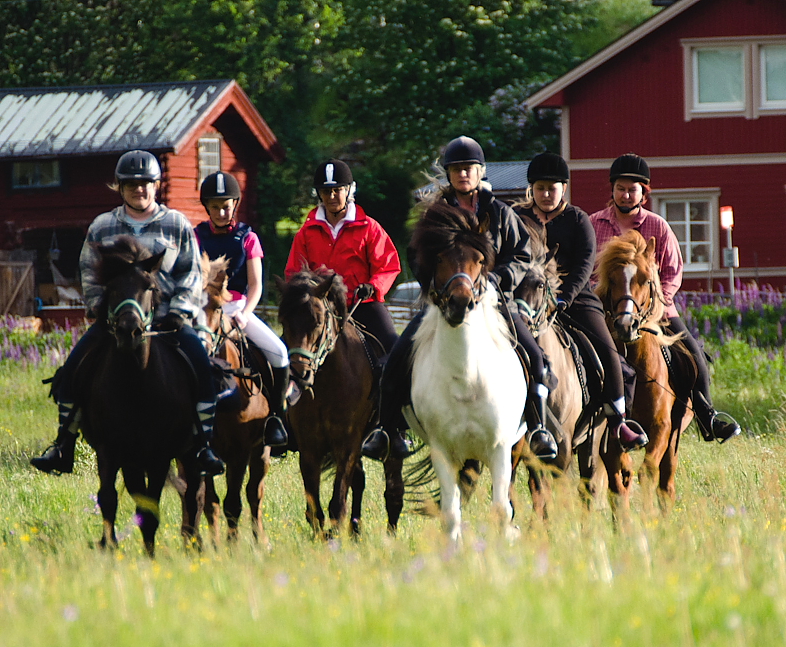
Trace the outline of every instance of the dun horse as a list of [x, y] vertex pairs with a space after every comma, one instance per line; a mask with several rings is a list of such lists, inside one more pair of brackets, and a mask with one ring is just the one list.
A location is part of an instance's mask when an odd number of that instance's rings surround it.
[[423, 297], [427, 304], [422, 322], [414, 337], [411, 402], [405, 413], [411, 428], [429, 445], [431, 461], [439, 481], [441, 506], [445, 531], [454, 542], [461, 537], [461, 505], [459, 473], [467, 460], [479, 460], [490, 468], [492, 482], [492, 502], [507, 534], [512, 534], [512, 507], [509, 500], [512, 446], [523, 434], [520, 424], [527, 392], [527, 384], [510, 331], [499, 309], [497, 291], [489, 286], [488, 273], [494, 265], [495, 257], [491, 243], [474, 214], [447, 206], [435, 205], [426, 212], [416, 226], [411, 245], [415, 253]]
[[[346, 502], [350, 485], [352, 490], [351, 527], [353, 533], [359, 534], [365, 475], [360, 458], [361, 443], [369, 427], [374, 407], [374, 374], [369, 347], [348, 315], [346, 303], [346, 288], [341, 277], [333, 273], [317, 274], [303, 270], [286, 283], [279, 279], [278, 287], [282, 294], [278, 317], [283, 327], [283, 337], [289, 349], [292, 375], [303, 393], [298, 402], [289, 408], [288, 419], [296, 438], [300, 454], [300, 467], [306, 495], [306, 518], [317, 536], [324, 532], [324, 514], [320, 501], [320, 478], [324, 467], [335, 466], [333, 492], [328, 508], [330, 523], [328, 536], [338, 533], [343, 526], [347, 514]], [[384, 464], [386, 483], [385, 495], [389, 529], [394, 533], [403, 505], [402, 461], [390, 458]]]
[[96, 451], [100, 483], [98, 502], [105, 522], [100, 546], [116, 547], [115, 522], [118, 500], [115, 482], [118, 471], [122, 471], [127, 490], [136, 503], [137, 520], [147, 552], [153, 557], [155, 533], [159, 525], [159, 500], [173, 458], [183, 456], [186, 482], [183, 533], [188, 538], [193, 537], [197, 511], [196, 493], [201, 482], [195, 461], [185, 451], [194, 438], [195, 412], [195, 378], [186, 360], [178, 356], [177, 349], [161, 337], [150, 336], [148, 330], [157, 302], [156, 274], [164, 254], [151, 255], [132, 237], [119, 237], [113, 244], [98, 247], [102, 258], [99, 273], [106, 288], [97, 319], [111, 331], [88, 355], [76, 375], [76, 388], [83, 413], [81, 425], [85, 439]]
[[[649, 438], [639, 476], [644, 493], [651, 495], [656, 483], [660, 503], [663, 509], [670, 509], [676, 498], [675, 477], [680, 436], [692, 418], [692, 412], [686, 401], [676, 398], [675, 392], [690, 393], [690, 385], [680, 389], [671, 378], [662, 348], [670, 346], [676, 352], [682, 345], [672, 346], [679, 337], [665, 334], [661, 325], [664, 314], [664, 304], [655, 257], [655, 238], [645, 242], [639, 232], [633, 230], [609, 242], [599, 256], [597, 273], [599, 282], [596, 290], [607, 312], [607, 323], [619, 349], [636, 371], [637, 379], [631, 416], [643, 426]], [[620, 496], [622, 505], [628, 507], [632, 470], [630, 457], [620, 452], [616, 444], [611, 443], [603, 456], [609, 475], [609, 486], [612, 492]], [[681, 356], [691, 369], [682, 373], [695, 375], [695, 363], [684, 351], [671, 353], [674, 360]]]
[[[265, 489], [265, 479], [270, 467], [270, 448], [263, 444], [264, 423], [270, 413], [269, 403], [264, 393], [261, 375], [257, 373], [244, 377], [235, 377], [237, 392], [225, 402], [219, 403], [215, 424], [215, 433], [212, 445], [226, 463], [226, 493], [222, 507], [228, 524], [228, 540], [237, 539], [237, 528], [242, 509], [241, 492], [247, 468], [250, 474], [245, 491], [250, 510], [254, 537], [268, 547], [269, 541], [264, 530], [261, 507]], [[211, 352], [237, 372], [243, 368], [239, 333], [222, 313], [222, 306], [232, 299], [226, 288], [228, 262], [224, 257], [211, 261], [203, 254], [203, 285], [207, 301], [204, 307], [205, 327], [212, 335]], [[218, 513], [219, 501], [212, 477], [206, 477], [205, 512], [215, 543], [218, 539]], [[267, 364], [261, 353], [247, 346], [248, 351], [256, 353], [253, 363], [261, 370]]]
[[[531, 238], [532, 261], [526, 274], [516, 291], [517, 303], [528, 314], [533, 334], [549, 359], [552, 371], [558, 379], [557, 387], [550, 393], [548, 402], [550, 414], [544, 423], [554, 435], [559, 448], [557, 457], [549, 470], [558, 474], [571, 469], [574, 453], [578, 455], [579, 473], [582, 480], [582, 493], [589, 500], [597, 490], [595, 462], [600, 437], [597, 430], [604, 422], [599, 405], [587, 404], [588, 410], [584, 411], [584, 391], [567, 332], [557, 319], [556, 306], [561, 282], [553, 250], [548, 250], [543, 229], [529, 226], [528, 219], [523, 219]], [[513, 462], [514, 476], [517, 465], [522, 461], [526, 462], [529, 473], [529, 484], [535, 510], [541, 517], [545, 516], [547, 481], [543, 479], [543, 466], [529, 453], [526, 441], [522, 440], [514, 447]]]

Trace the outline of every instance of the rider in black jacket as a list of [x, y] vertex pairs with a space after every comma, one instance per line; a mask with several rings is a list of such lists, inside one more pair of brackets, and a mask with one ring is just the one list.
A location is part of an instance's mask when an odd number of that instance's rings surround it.
[[[525, 276], [530, 260], [529, 237], [520, 219], [510, 207], [494, 197], [492, 192], [480, 182], [485, 174], [485, 158], [481, 146], [471, 138], [461, 136], [447, 144], [443, 161], [448, 184], [437, 188], [427, 200], [427, 204], [443, 200], [453, 206], [474, 211], [481, 222], [485, 222], [496, 253], [496, 263], [491, 273], [492, 281], [496, 283], [510, 312], [518, 342], [524, 347], [530, 360], [532, 383], [529, 393], [538, 413], [539, 422], [530, 432], [528, 436], [532, 451], [543, 460], [553, 460], [557, 453], [557, 445], [552, 435], [543, 425], [549, 389], [545, 383], [550, 378], [541, 350], [518, 311], [513, 300], [513, 291]], [[409, 401], [411, 384], [411, 366], [410, 359], [413, 336], [419, 326], [423, 316], [422, 312], [414, 317], [394, 346], [386, 363], [381, 380], [380, 424], [367, 438], [363, 445], [362, 454], [382, 461], [389, 454], [394, 457], [402, 458], [409, 454], [410, 448], [404, 433], [407, 426], [400, 409]]]

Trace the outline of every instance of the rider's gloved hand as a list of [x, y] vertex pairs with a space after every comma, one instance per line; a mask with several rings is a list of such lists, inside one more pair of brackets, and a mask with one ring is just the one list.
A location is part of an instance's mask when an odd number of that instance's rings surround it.
[[561, 299], [558, 299], [556, 304], [556, 308], [559, 313], [564, 312], [567, 310], [568, 306], [567, 302]]
[[182, 329], [186, 322], [185, 315], [177, 311], [169, 311], [164, 317], [161, 322], [160, 327], [163, 330], [173, 331], [176, 332]]
[[355, 297], [356, 301], [363, 301], [368, 299], [374, 296], [375, 290], [373, 285], [367, 283], [363, 283], [358, 286], [355, 291]]

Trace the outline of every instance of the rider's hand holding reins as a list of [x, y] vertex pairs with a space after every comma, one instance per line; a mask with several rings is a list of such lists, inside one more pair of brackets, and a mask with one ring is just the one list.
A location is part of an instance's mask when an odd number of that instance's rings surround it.
[[355, 291], [354, 295], [357, 302], [361, 302], [373, 297], [375, 292], [374, 286], [368, 283], [363, 283], [358, 286]]

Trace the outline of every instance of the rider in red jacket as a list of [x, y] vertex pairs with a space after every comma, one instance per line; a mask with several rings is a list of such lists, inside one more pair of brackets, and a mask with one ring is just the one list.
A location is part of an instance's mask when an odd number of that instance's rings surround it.
[[362, 301], [352, 316], [368, 329], [382, 344], [387, 355], [398, 337], [391, 317], [383, 303], [385, 295], [392, 286], [401, 269], [397, 248], [379, 223], [368, 215], [354, 201], [355, 184], [349, 166], [341, 160], [332, 159], [317, 167], [314, 182], [321, 203], [310, 212], [304, 224], [295, 236], [285, 270], [288, 279], [304, 267], [314, 272], [323, 267], [334, 271], [342, 277], [347, 289], [348, 306], [353, 306], [356, 300]]

